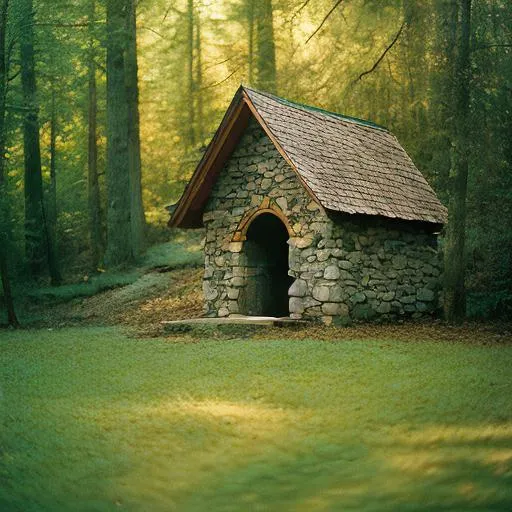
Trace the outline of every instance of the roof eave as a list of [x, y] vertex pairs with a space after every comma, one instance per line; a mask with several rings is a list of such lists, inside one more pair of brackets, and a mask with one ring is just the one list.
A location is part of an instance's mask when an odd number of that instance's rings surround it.
[[219, 126], [197, 166], [183, 193], [177, 204], [175, 209], [168, 222], [168, 227], [189, 228], [199, 228], [203, 226], [202, 220], [202, 216], [190, 215], [192, 202], [209, 168], [210, 169], [218, 155], [220, 149], [219, 144], [230, 131], [236, 118], [244, 104], [245, 100], [242, 92], [244, 87], [240, 86], [233, 98]]

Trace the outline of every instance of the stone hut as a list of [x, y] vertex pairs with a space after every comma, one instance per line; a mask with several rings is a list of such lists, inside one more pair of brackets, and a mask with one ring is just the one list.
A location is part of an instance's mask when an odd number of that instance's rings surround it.
[[404, 316], [417, 317], [434, 313], [438, 306], [440, 262], [437, 251], [437, 235], [447, 217], [446, 209], [393, 135], [384, 128], [372, 123], [299, 104], [242, 86], [237, 92], [174, 211], [169, 222], [170, 227], [205, 228], [205, 268], [203, 285], [206, 317], [224, 317], [238, 315], [290, 317], [297, 319], [315, 319], [342, 325], [354, 320], [389, 320]]

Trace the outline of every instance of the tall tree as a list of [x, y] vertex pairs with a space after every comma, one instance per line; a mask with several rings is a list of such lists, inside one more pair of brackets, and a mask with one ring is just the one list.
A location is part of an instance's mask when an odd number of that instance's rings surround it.
[[455, 1], [435, 0], [434, 19], [434, 25], [435, 29], [433, 47], [435, 58], [434, 63], [429, 75], [431, 98], [430, 116], [434, 129], [430, 131], [431, 142], [433, 149], [432, 165], [438, 192], [443, 200], [448, 200], [450, 194], [449, 185], [449, 179], [451, 164], [451, 154], [454, 118], [453, 113], [453, 93], [455, 66], [457, 27], [457, 21], [459, 9], [459, 3]]
[[[57, 119], [56, 98], [55, 83], [52, 79], [51, 87], [50, 140], [50, 182], [45, 219], [47, 246], [47, 252], [48, 264], [51, 282], [53, 286], [61, 285], [62, 280], [57, 251], [57, 180], [56, 171], [57, 149]], [[43, 209], [43, 215], [46, 210]]]
[[201, 17], [200, 12], [198, 7], [195, 18], [196, 23], [195, 40], [196, 67], [195, 78], [195, 82], [194, 86], [196, 94], [197, 126], [197, 137], [199, 142], [203, 142], [204, 138], [204, 110], [202, 84], [202, 54]]
[[[6, 57], [6, 37], [8, 13], [8, 8], [9, 0], [1, 0], [0, 5], [0, 185], [4, 186], [5, 178], [5, 148], [6, 144], [5, 127], [6, 101], [8, 74], [8, 61]], [[4, 194], [1, 194], [0, 199], [3, 199]]]
[[10, 276], [10, 272], [8, 260], [8, 257], [5, 246], [6, 242], [3, 232], [0, 235], [0, 241], [3, 245], [0, 249], [0, 273], [4, 300], [6, 304], [8, 325], [12, 327], [19, 327], [19, 322], [15, 310], [13, 297]]
[[36, 95], [36, 83], [34, 37], [34, 16], [32, 0], [20, 0], [21, 21], [20, 28], [20, 55], [21, 77], [25, 114], [23, 124], [24, 166], [25, 170], [24, 181], [25, 205], [25, 233], [27, 257], [33, 276], [40, 275], [44, 267], [45, 253], [45, 222], [43, 210], [43, 194], [39, 132], [38, 105]]
[[186, 21], [187, 25], [187, 44], [186, 48], [187, 56], [186, 60], [187, 64], [187, 106], [188, 110], [187, 131], [188, 143], [191, 148], [196, 144], [195, 121], [195, 114], [194, 99], [195, 95], [194, 74], [194, 21], [195, 15], [194, 0], [187, 0], [187, 17]]
[[126, 63], [125, 59], [127, 18], [129, 14], [129, 5], [127, 0], [107, 0], [107, 135], [107, 242], [106, 261], [108, 265], [115, 266], [133, 262], [131, 209], [130, 159], [128, 145], [129, 138], [128, 134], [129, 114], [126, 83]]
[[258, 0], [256, 7], [256, 14], [257, 66], [256, 84], [258, 88], [271, 92], [276, 92], [276, 61], [273, 22], [273, 11], [272, 0]]
[[96, 71], [96, 35], [95, 31], [96, 13], [96, 0], [90, 0], [89, 5], [88, 28], [89, 26], [88, 57], [88, 117], [87, 121], [88, 125], [88, 148], [87, 155], [88, 208], [89, 238], [91, 254], [91, 268], [94, 272], [98, 267], [104, 251], [104, 245], [102, 223], [100, 189], [99, 185], [98, 156], [97, 110], [98, 112]]
[[469, 164], [468, 155], [470, 148], [469, 140], [470, 130], [469, 122], [471, 67], [470, 41], [471, 35], [471, 0], [461, 0], [460, 13], [457, 22], [458, 32], [453, 91], [454, 121], [452, 169], [453, 178], [449, 209], [449, 222], [447, 227], [445, 253], [445, 274], [444, 311], [446, 319], [451, 322], [461, 322], [465, 316], [466, 308], [465, 283], [465, 258], [466, 202]]
[[8, 247], [10, 244], [10, 214], [6, 188], [5, 165], [5, 148], [6, 144], [5, 127], [6, 100], [8, 73], [8, 62], [6, 58], [6, 35], [8, 12], [8, 0], [1, 0], [0, 3], [0, 272], [2, 284], [3, 295], [7, 310], [8, 324], [14, 327], [19, 325], [15, 310], [11, 287], [9, 261], [9, 254]]
[[255, 30], [254, 26], [255, 10], [255, 0], [245, 0], [245, 8], [247, 20], [248, 48], [248, 80], [250, 85], [252, 85], [254, 80], [254, 34]]
[[140, 256], [144, 249], [146, 224], [143, 203], [141, 178], [140, 127], [137, 50], [136, 5], [136, 0], [128, 0], [127, 33], [127, 49], [125, 54], [126, 64], [126, 80], [129, 122], [128, 123], [128, 142], [130, 173], [131, 199], [131, 217], [133, 253], [135, 257]]

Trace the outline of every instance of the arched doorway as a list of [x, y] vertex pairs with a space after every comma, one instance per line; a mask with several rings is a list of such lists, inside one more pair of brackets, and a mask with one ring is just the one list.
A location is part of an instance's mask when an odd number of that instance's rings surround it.
[[240, 298], [239, 304], [241, 313], [253, 316], [272, 316], [281, 317], [289, 315], [288, 292], [292, 280], [288, 275], [288, 246], [287, 241], [289, 237], [287, 229], [283, 222], [275, 215], [271, 213], [262, 213], [253, 219], [247, 230], [243, 250], [246, 268], [246, 285]]

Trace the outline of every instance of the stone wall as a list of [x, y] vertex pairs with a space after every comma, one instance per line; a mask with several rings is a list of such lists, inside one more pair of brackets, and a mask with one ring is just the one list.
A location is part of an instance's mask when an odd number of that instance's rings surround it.
[[213, 188], [203, 216], [206, 231], [205, 248], [205, 272], [203, 286], [206, 316], [226, 316], [239, 313], [239, 298], [247, 280], [243, 242], [232, 240], [245, 214], [261, 205], [269, 197], [273, 207], [281, 210], [288, 220], [291, 232], [289, 243], [289, 273], [295, 280], [289, 291], [290, 315], [294, 318], [316, 318], [328, 323], [348, 323], [353, 320], [391, 319], [407, 315], [415, 317], [433, 313], [437, 309], [438, 280], [440, 273], [440, 263], [435, 247], [436, 237], [415, 224], [363, 216], [329, 215], [310, 197], [295, 173], [281, 156], [256, 122], [252, 120]]
[[300, 249], [290, 251], [290, 272], [296, 279], [289, 292], [291, 316], [296, 318], [321, 317], [327, 323], [348, 323], [353, 320], [390, 320], [403, 316], [417, 317], [435, 313], [438, 303], [440, 261], [436, 248], [436, 237], [413, 223], [400, 222], [362, 216], [336, 215], [325, 228], [316, 244]]

